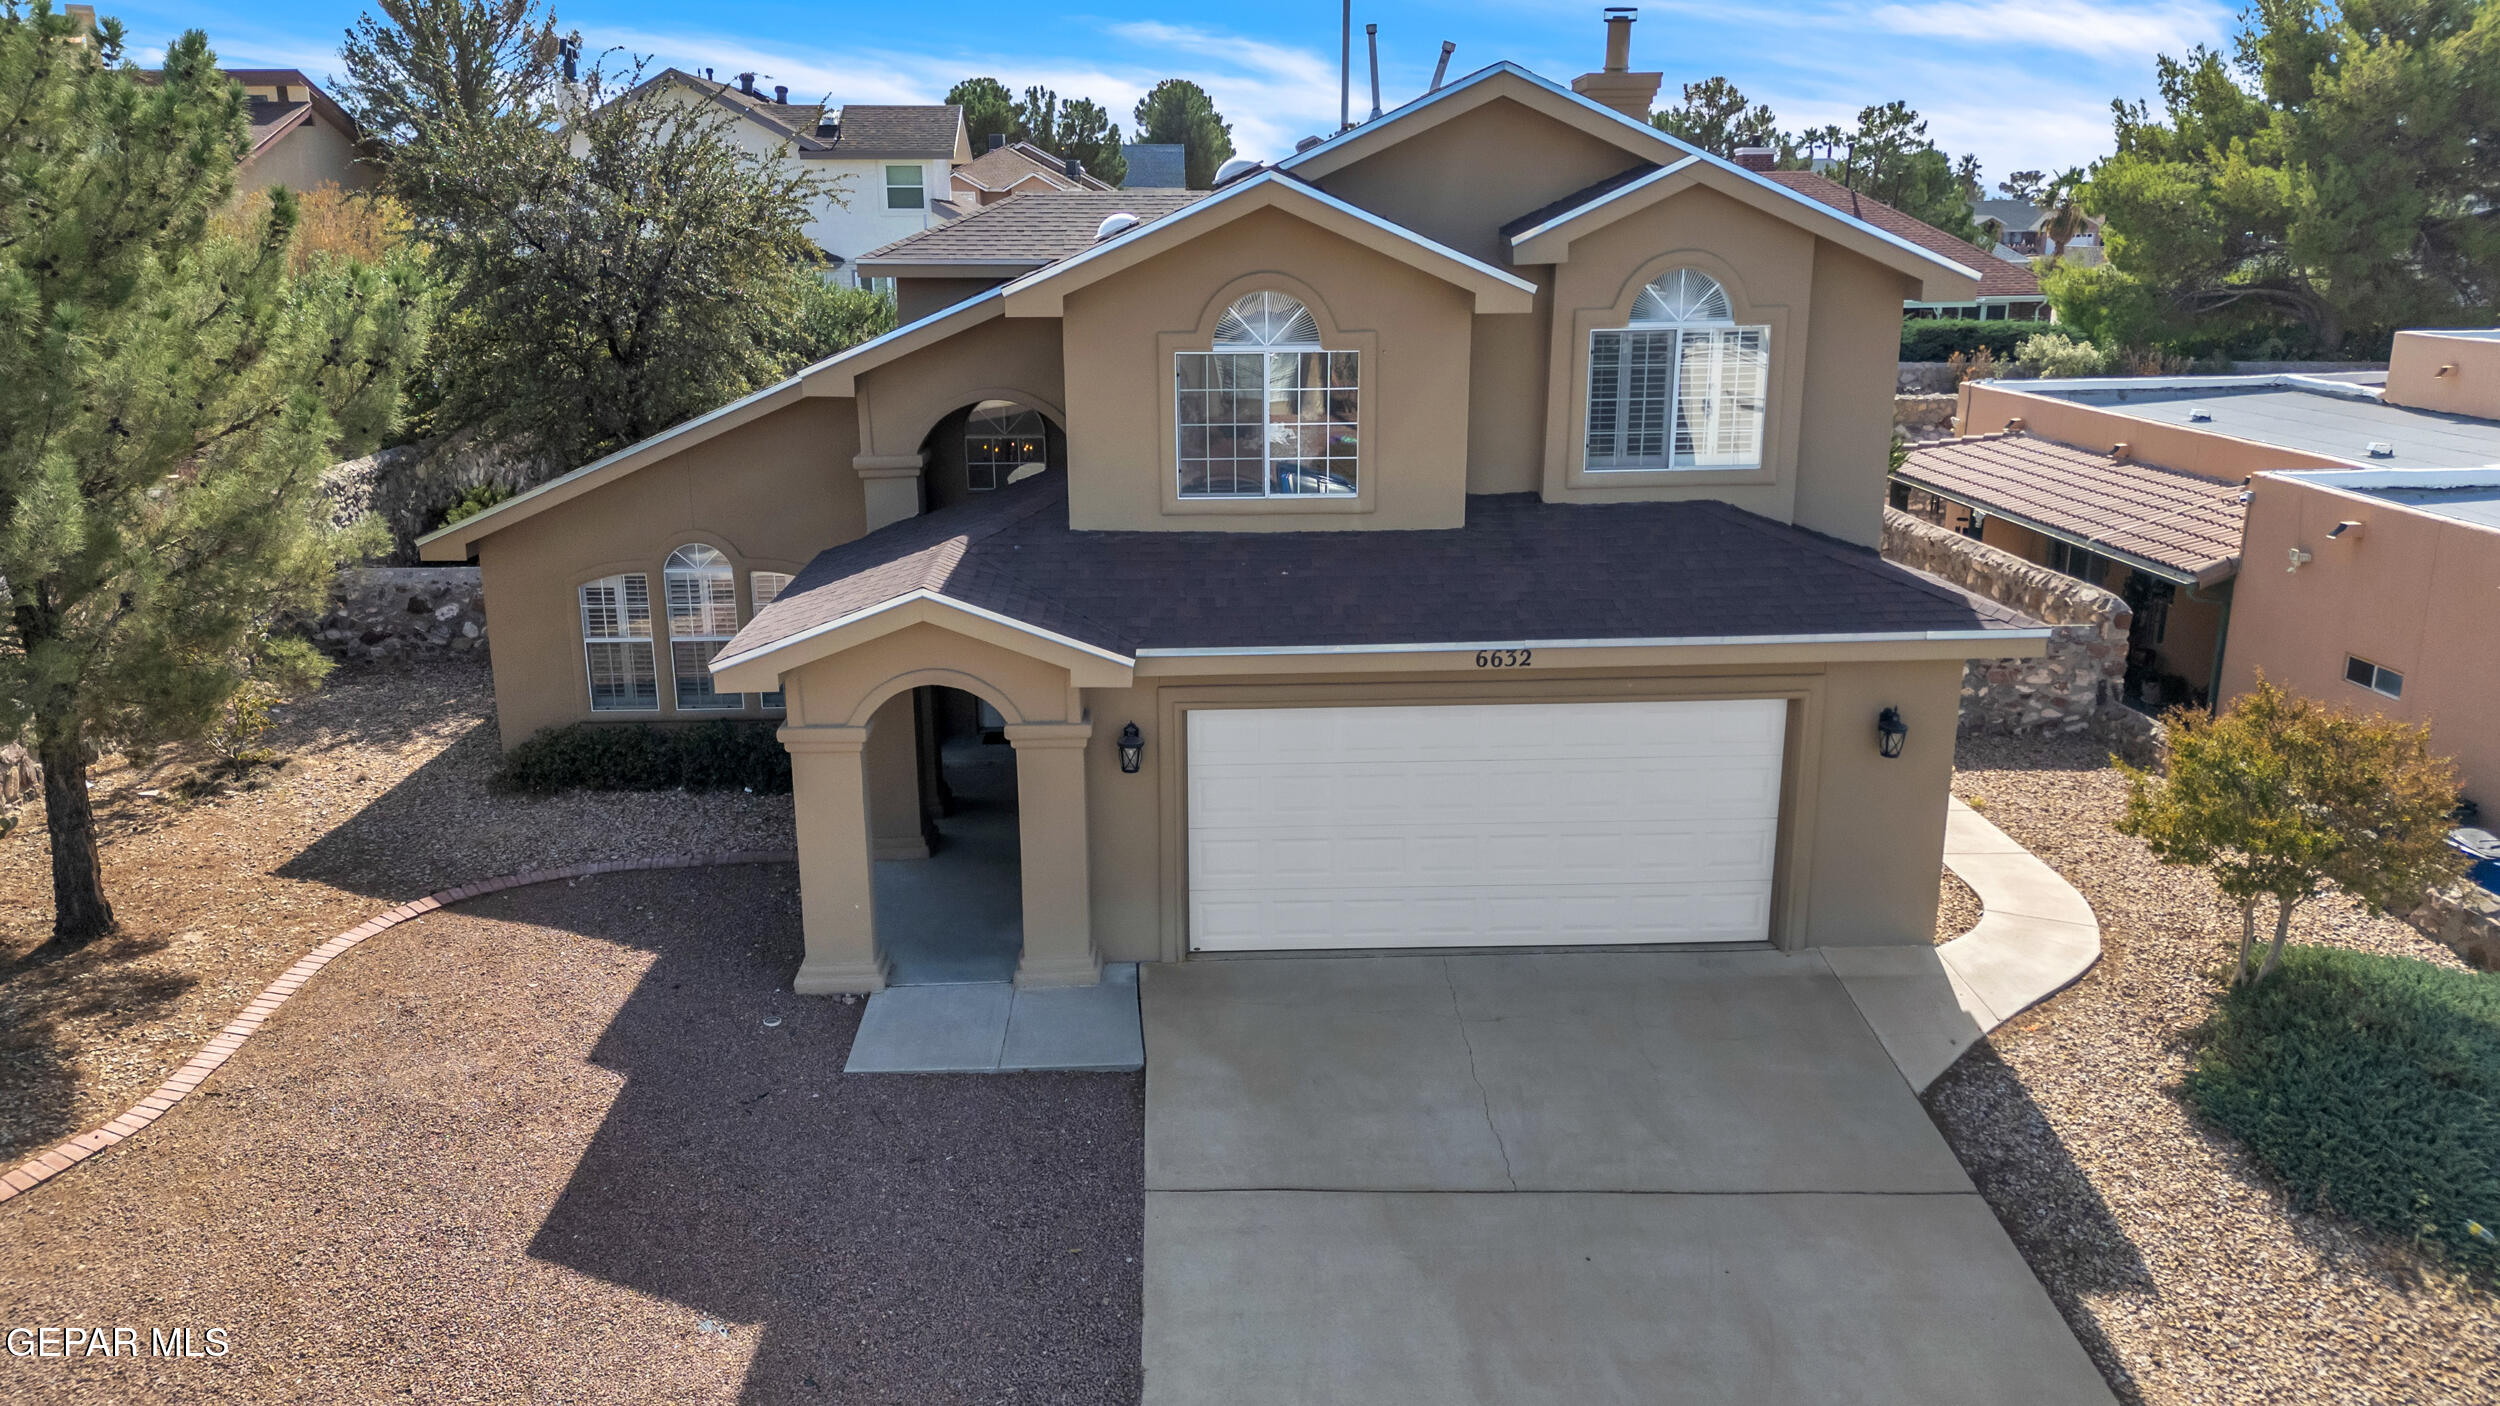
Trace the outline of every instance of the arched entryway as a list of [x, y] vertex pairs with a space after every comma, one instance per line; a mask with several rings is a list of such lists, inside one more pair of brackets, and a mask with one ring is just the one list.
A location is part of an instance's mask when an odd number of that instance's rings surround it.
[[962, 406], [938, 421], [920, 446], [924, 464], [923, 493], [927, 509], [934, 510], [965, 502], [1041, 472], [1066, 468], [1066, 437], [1054, 414], [1029, 398], [1000, 395]]
[[914, 779], [907, 796], [879, 796], [889, 806], [909, 801], [925, 847], [917, 854], [882, 849], [875, 867], [877, 940], [888, 962], [891, 985], [931, 985], [1010, 981], [1016, 973], [1023, 951], [1021, 852], [1016, 756], [997, 707], [962, 689], [932, 685], [915, 688], [898, 701], [912, 717]]

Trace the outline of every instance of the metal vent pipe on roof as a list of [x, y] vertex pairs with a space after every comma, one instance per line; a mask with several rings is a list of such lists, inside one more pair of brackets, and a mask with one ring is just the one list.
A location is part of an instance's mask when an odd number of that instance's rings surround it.
[[1368, 120], [1376, 120], [1382, 116], [1378, 62], [1377, 23], [1366, 26], [1369, 55], [1369, 70], [1371, 93], [1371, 103]]
[[1605, 22], [1607, 27], [1604, 71], [1610, 73], [1627, 73], [1631, 26], [1637, 18], [1637, 7], [1613, 6], [1605, 10]]
[[1447, 67], [1456, 47], [1454, 41], [1446, 41], [1442, 43], [1439, 57], [1428, 92], [1436, 91], [1444, 84]]
[[787, 105], [789, 88], [785, 85], [774, 85], [774, 100], [777, 105]]
[[1352, 125], [1350, 113], [1351, 33], [1351, 0], [1341, 0], [1341, 93], [1340, 132], [1349, 130]]

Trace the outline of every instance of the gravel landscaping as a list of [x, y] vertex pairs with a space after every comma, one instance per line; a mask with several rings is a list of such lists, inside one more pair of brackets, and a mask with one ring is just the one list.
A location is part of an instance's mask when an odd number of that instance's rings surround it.
[[842, 1076], [862, 1005], [787, 993], [799, 952], [795, 869], [770, 865], [607, 877], [513, 890], [397, 928], [343, 958], [293, 1000], [194, 1098], [139, 1138], [0, 1208], [0, 1321], [223, 1330], [232, 1350], [220, 1360], [0, 1360], [0, 1397], [54, 1401], [559, 1401], [1135, 1402], [1140, 1388], [1143, 1079], [1140, 1075]]
[[1983, 908], [1975, 892], [1966, 884], [1947, 870], [1941, 877], [1940, 897], [1935, 942], [1949, 941], [1966, 933], [1978, 923], [1983, 914]]
[[289, 760], [258, 788], [183, 804], [174, 786], [197, 758], [170, 754], [144, 770], [110, 757], [94, 774], [106, 880], [123, 931], [73, 954], [49, 954], [50, 867], [39, 803], [0, 845], [0, 1164], [111, 1118], [187, 1058], [271, 978], [324, 939], [396, 903], [457, 882], [561, 863], [726, 849], [790, 848], [790, 798], [716, 793], [575, 795], [537, 801], [488, 794], [484, 784], [498, 760], [487, 666], [463, 660], [414, 671], [341, 671], [325, 689], [285, 709], [265, 744]]
[[[2199, 1125], [2175, 1096], [2194, 1030], [2210, 1009], [2237, 937], [2237, 917], [2200, 873], [2157, 865], [2141, 843], [2114, 833], [2125, 783], [2090, 742], [1970, 738], [1961, 742], [1955, 791], [2076, 884], [2103, 924], [2103, 959], [2075, 987], [2001, 1028], [1928, 1091], [1929, 1111], [2122, 1399], [2150, 1404], [2386, 1402], [2422, 1406], [2493, 1402], [2500, 1377], [2500, 1301], [2458, 1282], [2411, 1249], [2331, 1216], [2294, 1209], [2226, 1136]], [[2400, 922], [2330, 898], [2295, 917], [2294, 940], [2463, 966], [2450, 952]]]

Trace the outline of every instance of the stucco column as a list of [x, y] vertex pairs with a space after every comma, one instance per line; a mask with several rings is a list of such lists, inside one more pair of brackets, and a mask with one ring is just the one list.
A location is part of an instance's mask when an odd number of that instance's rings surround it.
[[871, 730], [862, 726], [783, 726], [777, 734], [793, 760], [795, 828], [800, 870], [804, 956], [792, 988], [801, 995], [878, 991], [886, 985], [887, 963], [877, 943], [864, 752]]
[[911, 693], [908, 689], [881, 705], [871, 718], [864, 756], [873, 842], [872, 853], [875, 859], [926, 859], [932, 850], [924, 830], [919, 788], [917, 725]]
[[1014, 980], [1018, 986], [1092, 985], [1101, 978], [1091, 925], [1085, 759], [1090, 723], [1011, 724], [1004, 730], [1016, 756], [1023, 916], [1023, 955]]
[[920, 513], [923, 461], [919, 452], [899, 455], [858, 454], [854, 458], [854, 468], [863, 483], [867, 528], [870, 532]]

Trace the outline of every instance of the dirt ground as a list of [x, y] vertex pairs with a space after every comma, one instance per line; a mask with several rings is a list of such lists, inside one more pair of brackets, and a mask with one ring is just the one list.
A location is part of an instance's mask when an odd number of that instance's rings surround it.
[[143, 771], [111, 757], [93, 775], [107, 888], [123, 931], [66, 955], [47, 948], [51, 910], [49, 861], [40, 804], [0, 844], [0, 1166], [112, 1118], [195, 1052], [267, 982], [316, 944], [390, 906], [458, 882], [578, 860], [791, 845], [789, 798], [712, 794], [604, 795], [528, 800], [488, 795], [484, 783], [497, 762], [487, 667], [462, 661], [418, 670], [341, 672], [322, 690], [285, 709], [266, 744], [287, 760], [260, 788], [186, 804], [172, 797], [198, 758], [170, 754]]
[[135, 1140], [0, 1208], [0, 1324], [223, 1330], [222, 1359], [0, 1359], [0, 1398], [49, 1402], [563, 1402], [1124, 1403], [1140, 1391], [1143, 1085], [1142, 1075], [842, 1076], [862, 1005], [788, 993], [799, 952], [795, 868], [762, 865], [599, 878], [513, 890], [394, 929], [336, 963], [297, 996], [196, 1096]]
[[[2122, 1399], [2158, 1406], [2288, 1403], [2388, 1403], [2392, 1406], [2456, 1406], [2500, 1400], [2500, 1298], [2454, 1283], [2408, 1249], [2334, 1218], [2293, 1209], [2226, 1136], [2199, 1125], [2173, 1093], [2190, 1051], [2189, 1034], [2211, 1008], [2237, 937], [2237, 917], [2200, 873], [2159, 866], [2142, 844], [2114, 832], [2125, 783], [2091, 744], [1968, 739], [1961, 745], [1955, 790], [2081, 889], [2103, 924], [2103, 958], [2075, 987], [2000, 1029], [1928, 1091], [1931, 1114]], [[2296, 917], [2294, 939], [2462, 965], [2450, 952], [2400, 922], [2330, 899]]]

